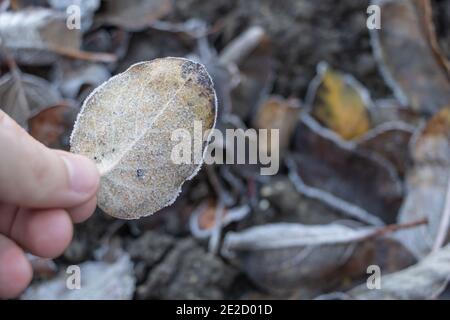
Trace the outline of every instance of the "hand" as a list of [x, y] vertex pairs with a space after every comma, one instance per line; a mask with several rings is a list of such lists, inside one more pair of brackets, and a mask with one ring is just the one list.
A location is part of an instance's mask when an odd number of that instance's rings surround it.
[[31, 137], [4, 112], [0, 111], [0, 298], [12, 298], [18, 295], [25, 289], [32, 279], [32, 268], [24, 253], [29, 252], [39, 257], [53, 258], [61, 254], [71, 241], [73, 232], [73, 223], [82, 222], [90, 216], [96, 207], [96, 193], [99, 183], [99, 174], [94, 163], [85, 157], [66, 152], [49, 149]]

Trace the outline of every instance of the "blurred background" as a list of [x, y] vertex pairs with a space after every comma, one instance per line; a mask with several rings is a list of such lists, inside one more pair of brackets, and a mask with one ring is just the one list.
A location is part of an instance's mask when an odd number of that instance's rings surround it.
[[[450, 0], [340, 0], [133, 0], [129, 1], [71, 0], [4, 0], [0, 2], [0, 107], [48, 147], [68, 150], [70, 133], [83, 101], [97, 86], [135, 63], [168, 56], [184, 57], [203, 63], [213, 78], [219, 104], [217, 128], [223, 130], [232, 128], [279, 129], [280, 170], [276, 175], [261, 176], [260, 165], [205, 165], [193, 180], [188, 181], [174, 204], [148, 217], [130, 221], [114, 219], [98, 209], [91, 219], [76, 227], [73, 242], [60, 258], [49, 260], [29, 255], [36, 275], [22, 299], [421, 299], [448, 298], [447, 281], [450, 275], [450, 247], [446, 247], [450, 215], [449, 183], [450, 155], [450, 32]], [[78, 265], [82, 271], [82, 289], [70, 291], [66, 286], [69, 265]], [[382, 289], [376, 288], [379, 275], [367, 267], [381, 271]]]

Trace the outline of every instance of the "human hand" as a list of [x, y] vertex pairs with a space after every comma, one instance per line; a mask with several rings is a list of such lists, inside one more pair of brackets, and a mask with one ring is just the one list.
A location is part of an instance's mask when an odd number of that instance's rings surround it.
[[72, 223], [82, 222], [90, 216], [96, 207], [96, 193], [99, 183], [99, 173], [94, 163], [85, 157], [62, 151], [49, 149], [34, 139], [8, 116], [0, 110], [0, 298], [12, 298], [20, 294], [27, 286], [32, 278], [32, 268], [24, 253], [29, 252], [40, 257], [53, 258], [61, 254], [71, 241], [73, 232]]

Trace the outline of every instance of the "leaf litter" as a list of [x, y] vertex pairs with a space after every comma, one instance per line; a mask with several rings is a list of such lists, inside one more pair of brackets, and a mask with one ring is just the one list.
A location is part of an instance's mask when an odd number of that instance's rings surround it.
[[[72, 138], [72, 150], [85, 154], [95, 161], [103, 174], [96, 215], [76, 228], [73, 242], [61, 258], [51, 261], [31, 257], [38, 276], [22, 298], [188, 299], [193, 298], [239, 299], [266, 298], [426, 299], [447, 297], [449, 272], [447, 266], [449, 211], [448, 62], [450, 43], [447, 29], [450, 7], [442, 1], [371, 1], [382, 7], [382, 29], [368, 31], [366, 25], [368, 0], [283, 1], [274, 11], [272, 1], [249, 0], [232, 4], [228, 1], [141, 1], [123, 2], [80, 0], [81, 30], [67, 30], [65, 12], [70, 1], [8, 1], [0, 3], [0, 106], [42, 143], [54, 148], [69, 149], [69, 136], [78, 117]], [[280, 170], [274, 176], [260, 176], [259, 165], [190, 165], [174, 166], [166, 161], [173, 143], [168, 132], [179, 126], [193, 132], [182, 120], [194, 119], [195, 106], [209, 111], [198, 116], [207, 130], [214, 123], [223, 134], [228, 129], [279, 129]], [[86, 268], [89, 282], [82, 293], [60, 294], [64, 274], [56, 272], [74, 263]], [[184, 63], [212, 79], [214, 92], [196, 84], [196, 77], [179, 78]], [[383, 274], [382, 290], [366, 290], [367, 266], [379, 265]], [[161, 135], [147, 130], [164, 104], [168, 106], [153, 125], [165, 132]], [[210, 142], [225, 153], [233, 151], [221, 139]], [[103, 275], [120, 275], [110, 291]]]

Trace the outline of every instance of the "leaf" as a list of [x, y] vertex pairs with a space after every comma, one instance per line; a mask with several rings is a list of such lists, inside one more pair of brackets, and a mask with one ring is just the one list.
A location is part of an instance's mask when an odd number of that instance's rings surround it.
[[29, 120], [29, 132], [33, 137], [45, 145], [51, 148], [69, 150], [69, 139], [76, 116], [79, 110], [73, 106], [62, 103], [58, 105], [52, 106], [40, 112]]
[[0, 78], [0, 94], [1, 108], [18, 123], [25, 128], [27, 128], [29, 119], [45, 109], [58, 104], [62, 99], [58, 91], [45, 79], [29, 74], [17, 73], [17, 77], [10, 73], [8, 73]]
[[138, 31], [148, 27], [158, 19], [169, 13], [172, 9], [172, 4], [171, 0], [154, 0], [150, 1], [146, 0], [136, 0], [122, 1], [106, 0], [104, 4], [103, 14], [98, 17], [98, 20], [102, 23], [120, 27], [129, 31]]
[[406, 300], [423, 299], [436, 299], [445, 288], [450, 278], [450, 244], [439, 251], [428, 256], [419, 263], [404, 270], [383, 276], [381, 289], [377, 290], [369, 290], [365, 283], [348, 291], [349, 295], [356, 299], [369, 299], [373, 300], [388, 299], [402, 299]]
[[349, 75], [344, 75], [329, 68], [327, 64], [322, 62], [317, 67], [317, 76], [313, 80], [309, 86], [306, 100], [307, 108], [311, 110], [313, 116], [344, 139], [349, 140], [362, 135], [370, 128], [370, 121], [368, 109], [372, 103], [368, 93], [354, 78]]
[[110, 73], [107, 68], [103, 65], [90, 62], [75, 60], [63, 59], [59, 59], [55, 66], [53, 74], [53, 82], [57, 83], [61, 91], [65, 97], [73, 98], [77, 98], [80, 92], [83, 87], [92, 87], [94, 88], [110, 78]]
[[[407, 179], [407, 188], [408, 192], [399, 214], [398, 221], [401, 223], [423, 218], [427, 218], [430, 223], [426, 226], [422, 226], [414, 230], [401, 231], [398, 235], [399, 239], [417, 256], [422, 257], [428, 254], [432, 248], [438, 233], [446, 206], [446, 202], [450, 201], [447, 195], [449, 189], [450, 169], [450, 107], [446, 107], [433, 117], [415, 138], [412, 147], [412, 155], [414, 163], [414, 167], [408, 172]], [[448, 233], [448, 226], [447, 229], [444, 233]]]
[[[172, 203], [176, 198], [184, 181], [196, 175], [202, 163], [176, 164], [170, 159], [173, 147], [181, 142], [171, 140], [172, 132], [177, 129], [186, 129], [194, 139], [194, 121], [201, 121], [204, 130], [213, 129], [216, 115], [216, 98], [212, 82], [205, 68], [200, 64], [181, 58], [165, 58], [135, 64], [126, 71], [114, 77], [96, 89], [85, 101], [74, 128], [71, 140], [71, 151], [85, 155], [96, 162], [102, 176], [100, 189], [98, 193], [98, 204], [107, 213], [117, 218], [133, 219], [149, 215]], [[197, 158], [202, 155], [206, 144], [206, 140], [203, 144], [201, 155], [193, 155]]]
[[416, 128], [401, 122], [396, 121], [394, 122], [387, 122], [380, 125], [369, 131], [363, 136], [356, 140], [357, 150], [376, 154], [387, 160], [394, 165], [398, 173], [402, 176], [404, 175], [411, 160], [409, 152], [409, 143], [412, 135]]
[[65, 13], [43, 8], [27, 8], [17, 12], [0, 12], [0, 37], [2, 45], [11, 51], [18, 63], [28, 65], [47, 65], [53, 63], [56, 59], [58, 53], [69, 57], [90, 60], [96, 60], [110, 62], [115, 60], [115, 56], [109, 54], [95, 53], [80, 51], [81, 43], [81, 32], [76, 29], [69, 30], [66, 25], [66, 18]]
[[28, 288], [20, 298], [24, 300], [128, 300], [132, 299], [135, 289], [135, 283], [136, 281], [133, 268], [133, 263], [126, 252], [121, 252], [119, 258], [112, 262], [96, 261], [88, 261], [79, 265], [81, 276], [81, 288], [77, 290], [67, 290], [67, 274], [65, 270], [59, 274], [56, 278], [43, 282], [35, 284]]
[[357, 244], [401, 227], [410, 227], [414, 225], [404, 226], [368, 227], [351, 228], [340, 224], [316, 225], [305, 225], [293, 223], [277, 223], [253, 227], [240, 232], [228, 232], [225, 237], [222, 252], [223, 256], [236, 260], [244, 271], [256, 285], [272, 292], [284, 293], [301, 288], [308, 288], [312, 289], [326, 284], [328, 277], [335, 275], [335, 271], [346, 263], [352, 255]]
[[[300, 100], [291, 98], [286, 100], [278, 96], [272, 96], [267, 99], [259, 108], [253, 122], [256, 129], [279, 129], [279, 154], [282, 155], [289, 147], [301, 109]], [[268, 131], [268, 135], [259, 137], [260, 141], [262, 141], [262, 146], [266, 147], [269, 152], [271, 151], [270, 135], [270, 131]]]
[[382, 28], [378, 30], [374, 29], [370, 31], [372, 47], [382, 74], [397, 98], [404, 105], [408, 105], [412, 108], [428, 114], [433, 114], [443, 107], [450, 104], [450, 80], [446, 62], [439, 50], [433, 30], [431, 15], [431, 6], [428, 0], [377, 0], [372, 2], [380, 6], [382, 14]]
[[295, 146], [293, 156], [296, 167], [291, 173], [297, 175], [302, 181], [302, 185], [324, 191], [320, 194], [314, 192], [318, 199], [329, 200], [328, 204], [333, 204], [338, 200], [342, 205], [343, 211], [354, 212], [355, 217], [363, 218], [366, 223], [368, 215], [377, 220], [391, 223], [395, 221], [403, 196], [403, 189], [397, 173], [393, 165], [383, 158], [374, 154], [368, 154], [355, 149], [355, 142], [346, 142], [339, 138], [334, 132], [322, 127], [309, 115], [305, 114], [301, 116], [295, 139]]

